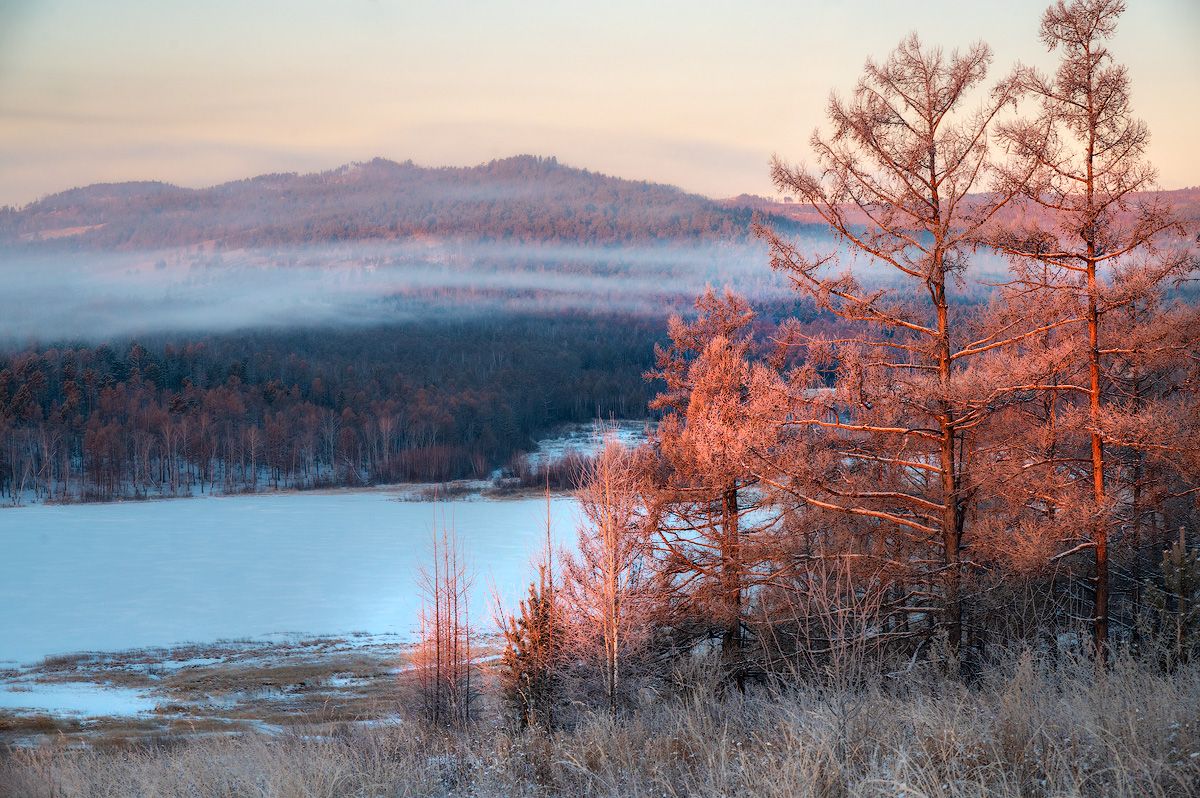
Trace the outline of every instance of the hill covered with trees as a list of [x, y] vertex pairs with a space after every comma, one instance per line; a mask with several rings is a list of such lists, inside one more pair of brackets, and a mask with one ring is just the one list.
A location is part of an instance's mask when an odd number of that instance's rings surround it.
[[554, 158], [521, 155], [471, 167], [428, 168], [379, 158], [315, 174], [269, 174], [196, 190], [155, 181], [92, 185], [55, 194], [18, 209], [0, 210], [0, 244], [115, 249], [158, 248], [206, 244], [227, 248], [432, 237], [486, 242], [569, 243], [599, 246], [747, 238], [753, 210], [724, 204], [662, 184], [621, 179], [563, 165]]

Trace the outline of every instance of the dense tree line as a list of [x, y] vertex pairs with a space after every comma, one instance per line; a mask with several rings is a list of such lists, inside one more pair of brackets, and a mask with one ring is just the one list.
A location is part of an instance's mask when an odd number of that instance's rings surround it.
[[[992, 54], [984, 43], [949, 53], [909, 36], [883, 61], [869, 61], [853, 93], [829, 102], [830, 132], [813, 134], [814, 168], [773, 164], [779, 191], [800, 197], [855, 254], [896, 273], [907, 289], [864, 286], [836, 251], [817, 256], [766, 225], [772, 266], [842, 325], [822, 331], [798, 320], [776, 328], [769, 352], [757, 347], [754, 310], [741, 296], [708, 291], [688, 318], [673, 318], [653, 373], [666, 386], [653, 403], [665, 413], [650, 444], [631, 452], [610, 444], [581, 474], [585, 518], [578, 545], [559, 568], [544, 568], [505, 629], [504, 685], [522, 723], [543, 723], [581, 695], [614, 712], [637, 701], [638, 689], [665, 684], [693, 654], [711, 652], [726, 686], [804, 679], [828, 688], [845, 723], [866, 683], [934, 667], [968, 679], [980, 677], [993, 653], [1014, 645], [1105, 662], [1115, 646], [1167, 671], [1200, 654], [1200, 572], [1195, 555], [1200, 487], [1200, 309], [1171, 290], [1197, 273], [1195, 235], [1152, 190], [1154, 174], [1143, 159], [1148, 133], [1131, 112], [1128, 75], [1107, 48], [1124, 5], [1118, 0], [1059, 0], [1042, 17], [1041, 39], [1061, 60], [1052, 76], [1021, 67], [994, 87], [985, 85]], [[955, 302], [973, 279], [967, 266], [981, 247], [1005, 253], [1009, 273], [985, 304]]]
[[69, 345], [0, 354], [0, 492], [8, 499], [102, 499], [288, 487], [481, 477], [532, 446], [534, 437], [561, 422], [644, 415], [650, 389], [640, 376], [651, 364], [652, 343], [662, 334], [661, 323], [648, 318], [576, 315], [571, 317], [497, 316], [363, 328], [262, 331], [187, 340], [149, 339], [118, 345]]

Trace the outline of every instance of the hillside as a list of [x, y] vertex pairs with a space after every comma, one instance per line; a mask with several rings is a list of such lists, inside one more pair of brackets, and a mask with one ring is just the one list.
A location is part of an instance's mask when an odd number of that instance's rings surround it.
[[[314, 174], [269, 174], [194, 190], [156, 181], [97, 184], [56, 193], [18, 209], [0, 209], [0, 247], [26, 249], [137, 250], [197, 246], [231, 249], [338, 242], [449, 239], [484, 243], [565, 244], [601, 247], [747, 240], [751, 219], [756, 212], [775, 224], [820, 235], [825, 231], [821, 219], [810, 206], [745, 194], [718, 201], [663, 184], [617, 178], [561, 164], [554, 158], [520, 155], [475, 166], [430, 168], [378, 158]], [[1200, 188], [1164, 192], [1188, 223], [1200, 221]]]
[[339, 241], [451, 238], [488, 242], [587, 244], [596, 246], [746, 238], [753, 210], [717, 202], [667, 185], [616, 178], [560, 164], [556, 159], [522, 155], [472, 167], [429, 168], [379, 159], [313, 174], [270, 174], [195, 190], [157, 182], [98, 184], [54, 194], [21, 208], [0, 211], [0, 246], [26, 245], [124, 250], [209, 244], [233, 248]]
[[[725, 209], [747, 209], [777, 219], [785, 219], [799, 226], [823, 227], [824, 222], [813, 206], [794, 201], [790, 196], [781, 201], [751, 194], [743, 194], [719, 201]], [[1175, 208], [1178, 218], [1193, 231], [1200, 229], [1200, 186], [1159, 192], [1159, 196], [1163, 197]], [[866, 217], [858, 208], [847, 205], [842, 208], [847, 220], [854, 224], [866, 224]], [[1033, 212], [1027, 207], [1020, 211], [1007, 209], [996, 217], [1003, 221], [1010, 221], [1022, 214]], [[1143, 193], [1134, 193], [1128, 198], [1132, 204], [1141, 201], [1151, 195]], [[972, 199], [979, 197], [973, 194]]]

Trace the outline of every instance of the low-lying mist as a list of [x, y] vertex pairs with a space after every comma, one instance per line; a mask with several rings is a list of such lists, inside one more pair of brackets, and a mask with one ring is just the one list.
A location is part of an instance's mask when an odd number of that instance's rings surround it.
[[[0, 344], [8, 346], [69, 340], [92, 341], [157, 333], [223, 332], [247, 328], [359, 325], [494, 312], [594, 312], [642, 314], [660, 317], [685, 308], [708, 285], [730, 287], [757, 302], [771, 302], [795, 296], [787, 278], [770, 270], [765, 245], [757, 242], [588, 247], [487, 244], [427, 240], [231, 250], [192, 247], [153, 251], [113, 253], [15, 250], [0, 253]], [[883, 283], [887, 273], [869, 266], [860, 271]]]

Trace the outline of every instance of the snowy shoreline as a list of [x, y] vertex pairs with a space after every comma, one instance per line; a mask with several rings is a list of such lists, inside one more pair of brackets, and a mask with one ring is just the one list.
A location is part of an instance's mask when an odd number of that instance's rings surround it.
[[[0, 536], [8, 554], [0, 563], [0, 739], [18, 741], [44, 734], [174, 734], [180, 729], [235, 730], [251, 725], [261, 731], [273, 725], [264, 719], [312, 709], [310, 699], [344, 706], [347, 713], [383, 722], [392, 714], [372, 704], [391, 701], [418, 607], [415, 579], [434, 527], [453, 526], [476, 572], [477, 594], [469, 611], [484, 634], [491, 629], [493, 591], [507, 602], [520, 597], [545, 536], [549, 500], [553, 536], [570, 547], [578, 522], [577, 504], [566, 492], [522, 487], [510, 478], [450, 482], [305, 489], [100, 502], [28, 504], [0, 514]], [[529, 459], [536, 464], [595, 449], [595, 434], [580, 425], [542, 442]], [[618, 438], [631, 445], [643, 439], [644, 422], [625, 422], [617, 427]]]
[[141, 648], [118, 652], [89, 652], [49, 657], [36, 664], [0, 672], [0, 743], [19, 746], [34, 745], [51, 734], [78, 742], [88, 742], [240, 733], [250, 731], [277, 733], [298, 724], [361, 722], [376, 723], [395, 722], [397, 676], [405, 669], [409, 643], [399, 636], [358, 634], [345, 636], [221, 642], [162, 648]]
[[[437, 482], [403, 482], [357, 485], [296, 485], [273, 487], [265, 476], [257, 489], [225, 490], [215, 479], [206, 490], [194, 487], [186, 493], [159, 492], [108, 498], [73, 496], [69, 498], [42, 498], [29, 491], [0, 502], [0, 510], [17, 509], [26, 507], [125, 504], [196, 499], [234, 498], [248, 496], [331, 495], [349, 493], [392, 493], [401, 501], [504, 499], [519, 498], [544, 491], [517, 485], [504, 469], [497, 469], [485, 479], [460, 479]], [[624, 419], [608, 422], [579, 423], [562, 425], [549, 436], [537, 442], [534, 449], [524, 455], [525, 461], [534, 468], [550, 466], [574, 455], [591, 456], [599, 446], [601, 428], [612, 432], [621, 443], [632, 447], [642, 443], [655, 424], [649, 420]], [[560, 489], [553, 492], [560, 494], [567, 492]]]

